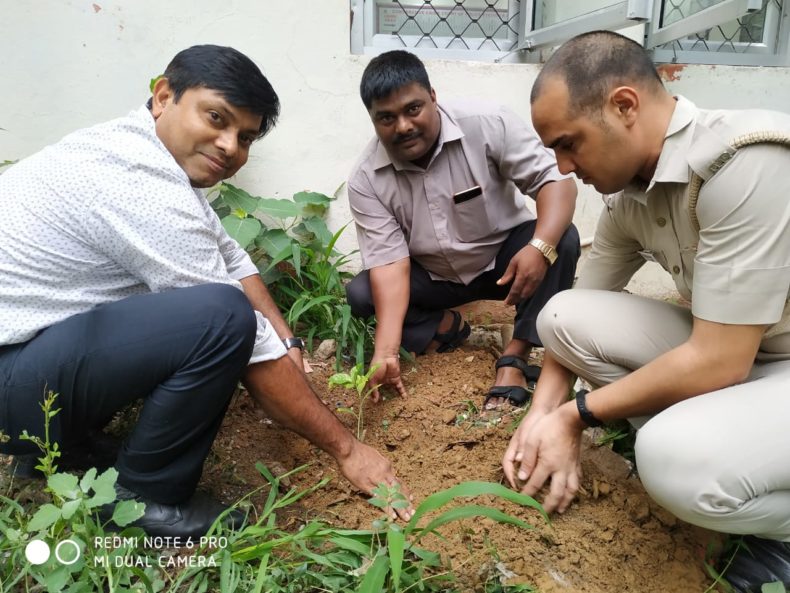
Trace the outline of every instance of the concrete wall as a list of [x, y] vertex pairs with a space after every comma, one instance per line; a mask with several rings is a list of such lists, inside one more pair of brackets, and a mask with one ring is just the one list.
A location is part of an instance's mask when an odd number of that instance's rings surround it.
[[[0, 79], [0, 161], [27, 156], [72, 130], [122, 115], [147, 100], [149, 79], [160, 73], [176, 51], [197, 43], [215, 43], [235, 46], [259, 63], [280, 96], [283, 106], [280, 123], [270, 135], [254, 147], [248, 166], [232, 181], [259, 195], [285, 197], [305, 188], [330, 194], [343, 182], [359, 151], [372, 135], [372, 128], [357, 94], [358, 81], [369, 57], [349, 55], [349, 4], [347, 0], [226, 0], [221, 3], [205, 0], [42, 0], [35, 2], [0, 0], [0, 55], [4, 56]], [[670, 88], [707, 107], [757, 107], [790, 110], [790, 69], [689, 66], [668, 71]], [[528, 94], [539, 67], [532, 65], [429, 60], [427, 65], [439, 97], [470, 96], [501, 101], [528, 119]], [[583, 236], [591, 235], [600, 206], [600, 197], [583, 187], [576, 219]], [[350, 218], [344, 196], [332, 206], [330, 224], [336, 229]], [[355, 247], [353, 232], [347, 232], [340, 246], [347, 251]]]

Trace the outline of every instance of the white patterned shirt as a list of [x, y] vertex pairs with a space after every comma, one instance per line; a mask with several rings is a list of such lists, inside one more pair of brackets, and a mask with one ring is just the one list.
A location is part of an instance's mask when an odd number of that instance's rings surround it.
[[[154, 118], [144, 106], [124, 117], [75, 132], [11, 167], [0, 176], [0, 346], [28, 341], [43, 329], [96, 306], [136, 295], [210, 283], [230, 284], [242, 290], [240, 279], [259, 273], [247, 253], [226, 234], [202, 191], [191, 187], [190, 180], [156, 135]], [[279, 358], [287, 353], [279, 337], [264, 316], [257, 312], [257, 336], [250, 363]]]

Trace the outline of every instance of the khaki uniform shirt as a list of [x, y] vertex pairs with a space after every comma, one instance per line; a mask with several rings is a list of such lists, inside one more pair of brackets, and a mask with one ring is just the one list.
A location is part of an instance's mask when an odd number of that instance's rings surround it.
[[[534, 198], [545, 183], [566, 178], [558, 171], [553, 153], [545, 148], [531, 126], [503, 106], [469, 101], [454, 101], [440, 104], [441, 131], [437, 149], [425, 170], [411, 163], [393, 160], [376, 137], [369, 143], [351, 174], [348, 186], [350, 206], [356, 225], [363, 265], [366, 269], [387, 264], [411, 256], [425, 268], [434, 279], [467, 284], [480, 274], [493, 268], [496, 255], [512, 228], [535, 217], [526, 207], [523, 192]], [[453, 194], [481, 185], [482, 195], [458, 204], [453, 203]]]
[[[590, 256], [576, 286], [620, 291], [645, 260], [655, 261], [673, 276], [677, 289], [684, 298], [691, 301], [693, 316], [709, 321], [730, 324], [770, 324], [760, 350], [771, 352], [790, 352], [790, 309], [787, 305], [790, 286], [790, 149], [781, 145], [759, 144], [733, 151], [728, 143], [742, 134], [759, 131], [784, 131], [790, 135], [790, 114], [753, 110], [745, 111], [701, 110], [683, 97], [678, 97], [654, 176], [646, 186], [631, 185], [618, 194], [604, 196], [606, 207], [599, 220]], [[704, 179], [696, 209], [701, 231], [695, 231], [688, 212], [688, 185], [692, 170]], [[717, 172], [711, 172], [710, 165], [724, 152], [735, 153]], [[770, 340], [780, 334], [783, 340]]]

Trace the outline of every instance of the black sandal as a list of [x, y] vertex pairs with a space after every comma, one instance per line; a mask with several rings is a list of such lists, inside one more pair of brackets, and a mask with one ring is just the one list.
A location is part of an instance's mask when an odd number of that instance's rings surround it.
[[461, 345], [469, 336], [471, 332], [471, 327], [467, 322], [461, 325], [463, 321], [460, 312], [451, 309], [450, 312], [453, 316], [453, 320], [449, 330], [443, 333], [436, 333], [433, 337], [434, 340], [440, 343], [436, 350], [437, 353], [451, 352]]
[[509, 355], [500, 357], [497, 361], [495, 365], [496, 370], [505, 367], [514, 367], [521, 371], [527, 382], [527, 388], [516, 386], [495, 386], [490, 389], [485, 398], [483, 405], [484, 410], [490, 399], [495, 398], [506, 398], [513, 406], [522, 407], [528, 403], [531, 397], [540, 374], [541, 368], [536, 366], [530, 365], [522, 358], [517, 356]]

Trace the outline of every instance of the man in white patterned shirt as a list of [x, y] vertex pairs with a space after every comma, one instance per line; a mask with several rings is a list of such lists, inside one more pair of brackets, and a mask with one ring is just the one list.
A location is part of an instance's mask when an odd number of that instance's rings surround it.
[[[39, 405], [47, 391], [58, 393], [59, 414], [51, 419], [51, 436], [66, 450], [78, 443], [90, 429], [101, 429], [117, 411], [136, 399], [144, 398], [139, 420], [121, 448], [116, 461], [119, 497], [143, 500], [148, 508], [138, 523], [151, 535], [202, 536], [225, 507], [204, 495], [194, 494], [202, 467], [239, 379], [270, 416], [331, 454], [351, 483], [368, 493], [379, 483], [396, 481], [391, 464], [377, 452], [356, 440], [313, 393], [302, 371], [301, 350], [247, 254], [225, 232], [201, 191], [235, 174], [246, 162], [251, 144], [272, 129], [279, 111], [279, 98], [250, 58], [230, 48], [206, 45], [180, 51], [157, 82], [150, 103], [127, 116], [74, 133], [10, 168], [0, 179], [0, 328], [0, 428], [10, 439], [0, 451], [20, 456], [35, 453], [30, 443], [19, 439], [23, 431], [42, 436], [44, 423]], [[230, 513], [226, 522], [240, 524], [241, 517]], [[398, 511], [405, 519], [409, 508]]]

